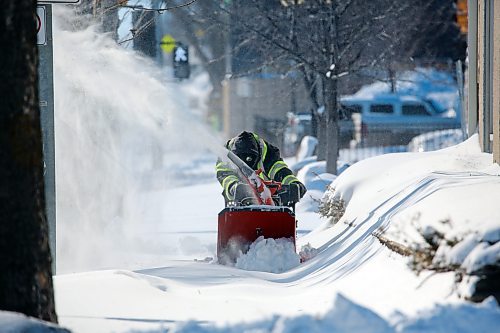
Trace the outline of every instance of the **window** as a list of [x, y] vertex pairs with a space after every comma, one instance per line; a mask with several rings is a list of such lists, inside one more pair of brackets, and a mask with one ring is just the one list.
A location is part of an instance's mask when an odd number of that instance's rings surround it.
[[402, 109], [402, 113], [403, 115], [412, 116], [430, 116], [429, 112], [426, 109], [423, 104], [403, 104]]
[[389, 104], [372, 104], [370, 108], [370, 112], [373, 113], [390, 114], [394, 112], [393, 107], [393, 105]]

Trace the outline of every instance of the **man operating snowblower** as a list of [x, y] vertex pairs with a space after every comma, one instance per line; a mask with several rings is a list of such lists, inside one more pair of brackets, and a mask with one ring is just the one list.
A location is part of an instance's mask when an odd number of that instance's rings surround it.
[[[254, 133], [244, 131], [227, 142], [225, 146], [228, 150], [235, 154], [242, 161], [258, 174], [260, 178], [267, 181], [272, 180], [291, 187], [295, 186], [299, 197], [296, 199], [302, 198], [306, 192], [306, 187], [293, 174], [281, 157], [279, 148], [269, 143]], [[237, 191], [238, 186], [245, 185], [234, 169], [220, 159], [218, 159], [216, 166], [217, 179], [221, 184], [223, 188], [223, 193], [226, 203], [238, 200], [238, 194], [244, 191]]]
[[218, 215], [217, 257], [219, 263], [235, 263], [239, 256], [247, 252], [251, 244], [259, 239], [287, 239], [295, 245], [297, 221], [295, 217], [295, 205], [305, 194], [306, 188], [293, 174], [281, 157], [279, 149], [264, 140], [254, 133], [243, 131], [237, 136], [227, 142], [225, 146], [227, 150], [217, 162], [216, 168], [218, 181], [222, 184], [226, 207]]

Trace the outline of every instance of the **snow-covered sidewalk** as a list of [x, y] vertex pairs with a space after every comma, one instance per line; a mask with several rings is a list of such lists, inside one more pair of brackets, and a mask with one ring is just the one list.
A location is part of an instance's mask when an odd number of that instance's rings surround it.
[[[453, 272], [438, 274], [424, 272], [417, 276], [408, 266], [408, 259], [385, 248], [372, 234], [404, 224], [404, 216], [417, 210], [429, 221], [437, 221], [444, 215], [451, 217], [455, 224], [480, 227], [484, 224], [460, 222], [489, 214], [493, 222], [487, 225], [498, 229], [498, 212], [490, 207], [467, 208], [467, 216], [453, 215], [453, 203], [459, 202], [461, 191], [445, 192], [458, 186], [456, 177], [442, 177], [430, 187], [410, 175], [408, 165], [419, 166], [417, 174], [446, 170], [450, 174], [463, 171], [465, 166], [473, 173], [491, 164], [488, 155], [470, 151], [475, 142], [468, 142], [461, 147], [434, 153], [397, 154], [379, 157], [351, 167], [332, 184], [347, 203], [346, 213], [339, 223], [334, 224], [303, 207], [298, 213], [299, 230], [304, 217], [312, 228], [311, 220], [315, 216], [316, 229], [298, 239], [298, 248], [310, 243], [319, 252], [314, 258], [286, 272], [279, 274], [246, 270], [190, 259], [164, 261], [161, 267], [135, 270], [117, 269], [55, 276], [56, 302], [61, 323], [77, 332], [126, 332], [134, 328], [155, 332], [167, 327], [187, 332], [242, 332], [255, 330], [265, 332], [343, 332], [468, 332], [493, 331], [500, 322], [500, 312], [494, 299], [487, 299], [484, 304], [468, 303], [458, 297]], [[216, 182], [204, 185], [145, 194], [145, 203], [165, 202], [163, 208], [165, 223], [170, 218], [183, 228], [183, 233], [170, 233], [164, 240], [171, 242], [177, 237], [206, 249], [196, 253], [201, 260], [206, 256], [215, 257], [217, 206], [212, 196], [220, 190]], [[500, 190], [500, 183], [475, 181], [473, 174], [459, 184], [463, 191], [474, 191], [483, 185], [492, 195]], [[394, 163], [386, 167], [388, 179], [373, 178], [369, 175], [388, 160]], [[162, 221], [144, 225], [159, 232], [153, 236], [154, 242], [161, 241]], [[444, 191], [448, 199], [446, 212], [431, 204], [440, 199]], [[492, 179], [499, 179], [495, 167], [489, 169]], [[142, 255], [129, 253], [129, 264]], [[197, 196], [195, 209], [189, 203]], [[176, 198], [170, 202], [161, 198]]]

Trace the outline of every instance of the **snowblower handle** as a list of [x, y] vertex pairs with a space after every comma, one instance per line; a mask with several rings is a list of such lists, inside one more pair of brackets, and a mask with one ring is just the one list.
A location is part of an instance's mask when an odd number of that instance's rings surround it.
[[[269, 205], [274, 206], [274, 202], [270, 191], [268, 187], [264, 184], [264, 180], [262, 180], [256, 172], [235, 155], [232, 151], [228, 150], [226, 155], [234, 164], [241, 172], [245, 179], [248, 184], [252, 189], [258, 202], [258, 204]], [[258, 170], [258, 172], [262, 172], [262, 170]]]
[[[270, 190], [271, 194], [271, 195], [275, 195], [276, 193], [277, 192], [281, 190], [282, 186], [281, 182], [279, 182], [272, 180], [262, 180], [261, 189], [257, 189], [257, 190], [260, 194], [263, 190], [262, 185], [264, 185]], [[259, 169], [255, 171], [256, 174], [260, 176], [261, 172], [262, 174], [262, 169], [259, 168]]]

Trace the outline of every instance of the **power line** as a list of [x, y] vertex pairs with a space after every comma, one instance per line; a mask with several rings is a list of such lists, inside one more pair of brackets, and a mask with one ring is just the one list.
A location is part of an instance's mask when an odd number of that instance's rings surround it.
[[[105, 11], [117, 8], [127, 8], [133, 10], [139, 10], [147, 12], [157, 12], [162, 15], [166, 11], [186, 7], [196, 2], [198, 0], [193, 0], [179, 5], [162, 8], [146, 8], [141, 5], [127, 5], [123, 3], [119, 3], [113, 6], [103, 9]], [[157, 21], [157, 15], [151, 19], [147, 21], [144, 25], [136, 29], [131, 30], [132, 37], [123, 40], [118, 42], [119, 45], [129, 42], [133, 40], [140, 35], [150, 26]]]
[[151, 11], [157, 12], [161, 14], [165, 11], [177, 9], [181, 8], [186, 7], [196, 2], [198, 0], [191, 0], [185, 3], [173, 6], [167, 6], [164, 8], [150, 8], [144, 7], [141, 5], [128, 5], [123, 2], [118, 3], [115, 5], [105, 8], [104, 9], [105, 11], [114, 9], [119, 8], [126, 8], [134, 10]]

